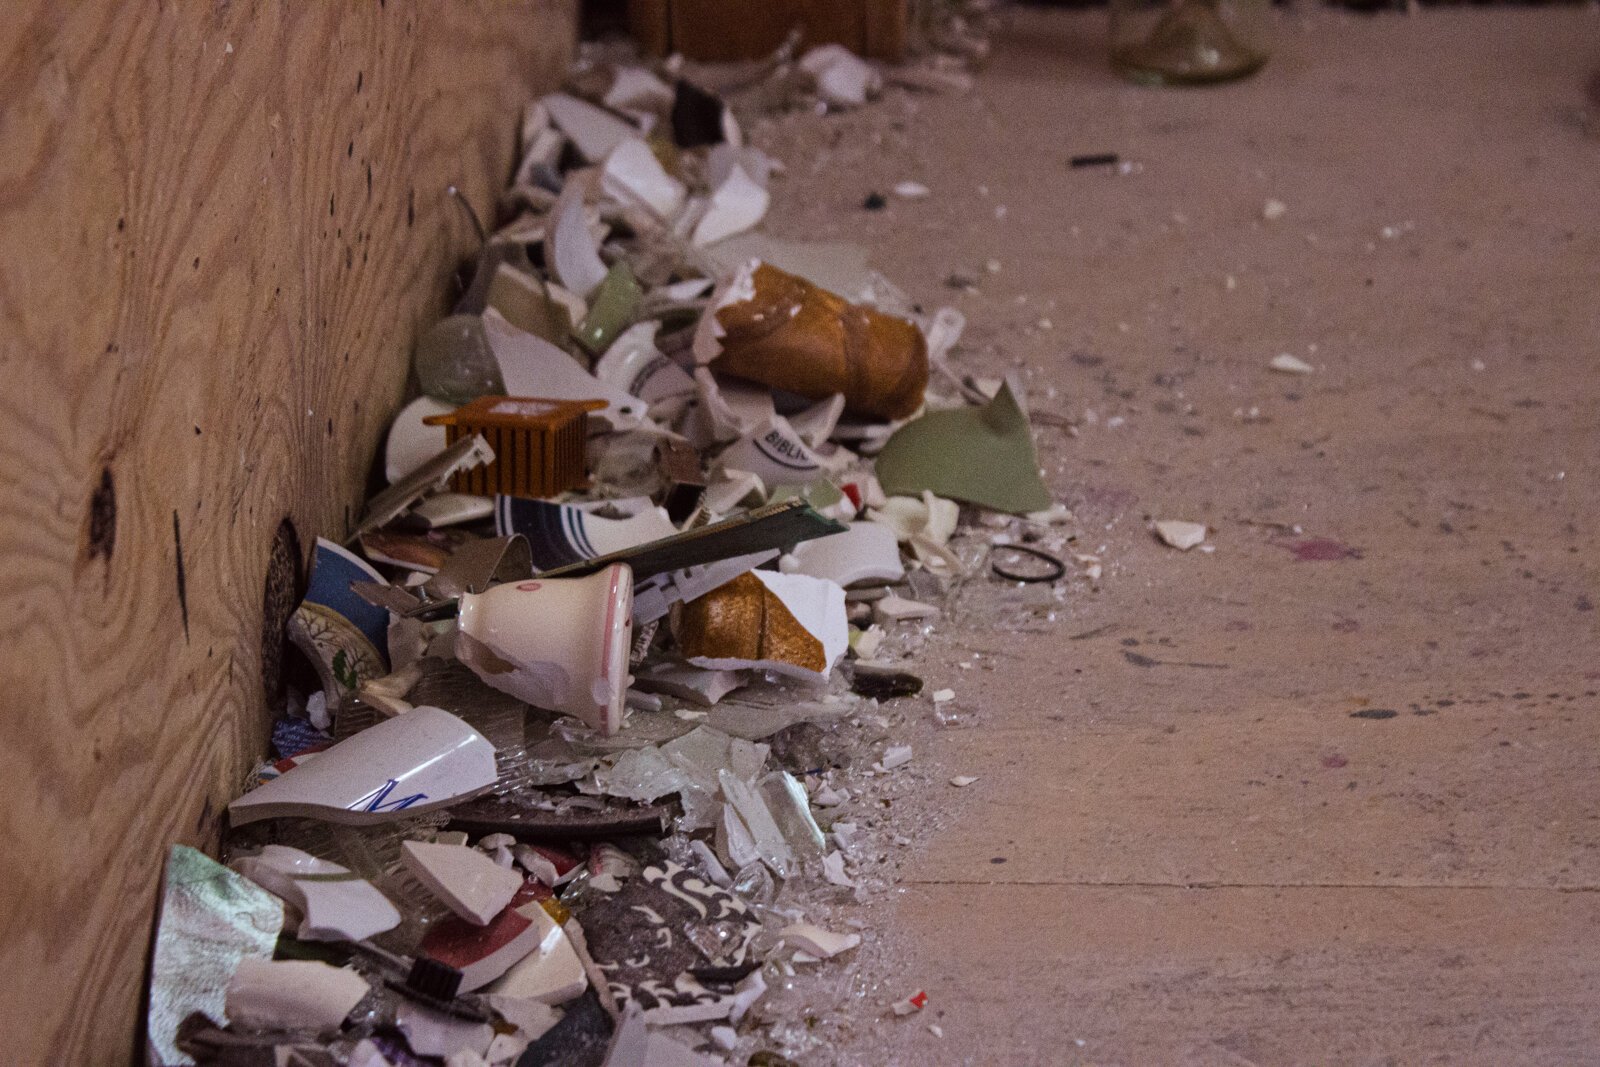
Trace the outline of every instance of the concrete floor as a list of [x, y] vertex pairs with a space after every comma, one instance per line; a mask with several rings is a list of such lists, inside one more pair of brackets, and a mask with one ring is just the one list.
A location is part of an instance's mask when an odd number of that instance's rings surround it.
[[[956, 687], [973, 725], [918, 735], [924, 785], [903, 809], [914, 843], [900, 893], [876, 915], [869, 956], [886, 1000], [924, 986], [932, 1001], [922, 1016], [855, 1027], [832, 1052], [838, 1063], [1351, 1064], [1600, 1062], [1600, 665], [1595, 655], [1600, 308], [1600, 17], [1594, 8], [1357, 16], [1308, 9], [1286, 16], [1274, 61], [1250, 83], [1201, 91], [1144, 90], [1116, 83], [1104, 65], [1104, 13], [1016, 15], [972, 97], [891, 98], [869, 113], [786, 120], [756, 133], [791, 163], [771, 222], [776, 233], [866, 241], [887, 273], [925, 304], [954, 303], [971, 319], [964, 365], [981, 373], [1025, 365], [1035, 410], [1078, 421], [1079, 437], [1039, 427], [1052, 490], [1073, 506], [1109, 566], [1098, 590], [1078, 581], [1059, 625], [1037, 634], [976, 622], [944, 629], [923, 661], [932, 682]], [[1179, 554], [1149, 536], [1147, 518], [1209, 522], [1216, 552]], [[928, 184], [933, 196], [865, 213], [861, 197], [909, 178]], [[1140, 165], [1135, 174], [1066, 168], [1069, 155], [1111, 150]], [[1280, 351], [1316, 365], [1304, 379], [1266, 369]], [[958, 268], [982, 278], [975, 295], [942, 284]], [[941, 785], [954, 772], [982, 777], [967, 791]], [[985, 650], [992, 674], [957, 668]], [[1269, 197], [1288, 206], [1277, 222], [1262, 218]]]

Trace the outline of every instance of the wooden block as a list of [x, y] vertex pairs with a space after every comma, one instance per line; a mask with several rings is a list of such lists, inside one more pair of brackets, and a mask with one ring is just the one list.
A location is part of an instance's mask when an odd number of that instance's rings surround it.
[[519, 106], [564, 75], [575, 32], [575, 0], [440, 5], [151, 5], [92, 0], [70, 5], [20, 0], [0, 27], [7, 109], [0, 131], [0, 306], [6, 319], [0, 365], [20, 387], [0, 397], [0, 599], [3, 603], [0, 819], [8, 846], [0, 893], [0, 1011], [10, 1063], [125, 1063], [136, 1057], [140, 996], [167, 847], [174, 841], [214, 847], [223, 809], [268, 747], [262, 664], [295, 597], [294, 570], [319, 535], [341, 538], [363, 499], [369, 465], [405, 387], [414, 333], [444, 311], [454, 267], [477, 243], [443, 190], [456, 183], [485, 216], [512, 169]]

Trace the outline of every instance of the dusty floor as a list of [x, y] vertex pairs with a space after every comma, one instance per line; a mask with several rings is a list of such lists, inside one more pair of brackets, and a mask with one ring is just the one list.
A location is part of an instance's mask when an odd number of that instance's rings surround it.
[[[1275, 59], [1253, 82], [1205, 91], [1152, 91], [1117, 84], [1104, 66], [1104, 14], [1017, 16], [971, 97], [892, 97], [869, 113], [789, 119], [755, 133], [791, 164], [769, 225], [774, 233], [869, 242], [882, 269], [928, 307], [952, 302], [971, 320], [962, 365], [981, 373], [1027, 367], [1035, 410], [1077, 421], [1080, 436], [1039, 428], [1052, 488], [1075, 509], [1108, 567], [1097, 589], [1079, 579], [1054, 626], [1015, 627], [1015, 614], [983, 608], [942, 629], [921, 660], [933, 684], [956, 688], [964, 723], [940, 728], [925, 703], [892, 819], [911, 840], [900, 888], [868, 911], [874, 925], [841, 1027], [818, 1021], [834, 1047], [806, 1062], [1031, 1064], [1600, 1063], [1600, 665], [1595, 650], [1600, 293], [1599, 15], [1588, 8], [1358, 17], [1313, 10], [1287, 16]], [[1145, 529], [1150, 518], [1193, 518], [1213, 526], [1214, 555], [1165, 549]], [[909, 178], [927, 183], [933, 196], [867, 213], [861, 198]], [[1071, 154], [1112, 151], [1139, 165], [1132, 174], [1066, 168]], [[880, 1019], [882, 1008], [921, 985], [932, 1001], [920, 1016]], [[1316, 365], [1303, 379], [1265, 368], [1282, 351]], [[976, 294], [944, 286], [958, 269], [980, 279]], [[954, 773], [981, 776], [965, 791], [943, 784]], [[1268, 198], [1288, 206], [1275, 223], [1262, 218]]]

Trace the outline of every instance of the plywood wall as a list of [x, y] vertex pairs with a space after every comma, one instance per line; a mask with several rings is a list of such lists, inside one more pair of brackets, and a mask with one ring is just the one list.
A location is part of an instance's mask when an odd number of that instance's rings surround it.
[[[559, 80], [574, 34], [576, 0], [521, 0], [472, 4], [171, 2], [12, 0], [0, 25], [0, 970], [0, 1061], [21, 1064], [115, 1064], [133, 1058], [159, 875], [169, 843], [216, 844], [220, 813], [268, 742], [263, 692], [263, 621], [318, 534], [340, 536], [405, 382], [412, 336], [443, 307], [451, 265], [471, 248], [471, 233], [443, 189], [456, 182], [483, 213], [511, 169], [517, 110], [531, 92]], [[266, 589], [276, 537], [279, 592]]]

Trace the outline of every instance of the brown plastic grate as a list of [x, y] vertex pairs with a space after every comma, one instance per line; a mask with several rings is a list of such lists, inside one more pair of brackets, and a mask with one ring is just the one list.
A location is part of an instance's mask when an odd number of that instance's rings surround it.
[[458, 492], [480, 495], [502, 494], [530, 498], [549, 497], [587, 484], [586, 445], [588, 413], [606, 407], [605, 400], [579, 401], [485, 395], [447, 414], [427, 417], [425, 424], [446, 426], [447, 445], [475, 433], [483, 436], [496, 455], [495, 462], [456, 474], [451, 485]]

